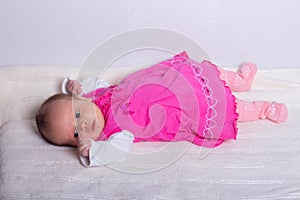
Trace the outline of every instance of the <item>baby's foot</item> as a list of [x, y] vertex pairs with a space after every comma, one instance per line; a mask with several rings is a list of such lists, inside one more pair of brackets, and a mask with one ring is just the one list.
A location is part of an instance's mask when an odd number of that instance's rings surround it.
[[286, 121], [288, 116], [288, 112], [287, 108], [284, 104], [275, 102], [272, 102], [268, 107], [266, 111], [266, 118], [276, 123], [278, 123]]
[[253, 63], [247, 62], [249, 63], [245, 63], [240, 66], [237, 72], [237, 73], [239, 77], [240, 75], [241, 79], [237, 78], [236, 81], [236, 90], [239, 91], [246, 91], [250, 89], [251, 88], [254, 77], [256, 75], [257, 71], [257, 66]]

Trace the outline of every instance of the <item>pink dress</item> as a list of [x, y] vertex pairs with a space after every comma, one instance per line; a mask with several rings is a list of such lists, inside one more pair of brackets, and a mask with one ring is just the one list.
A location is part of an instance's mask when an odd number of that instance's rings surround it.
[[236, 112], [236, 104], [235, 99], [230, 90], [219, 77], [220, 73], [215, 65], [207, 61], [204, 61], [200, 63], [190, 60], [187, 53], [183, 52], [172, 58], [150, 67], [140, 70], [129, 75], [118, 84], [107, 88], [100, 88], [86, 95], [99, 107], [103, 114], [106, 122], [103, 130], [99, 136], [98, 140], [106, 140], [113, 134], [122, 130], [127, 130], [133, 133], [135, 137], [135, 142], [146, 141], [189, 141], [195, 144], [208, 147], [214, 147], [220, 145], [225, 139], [236, 139], [237, 131], [236, 125], [238, 116]]

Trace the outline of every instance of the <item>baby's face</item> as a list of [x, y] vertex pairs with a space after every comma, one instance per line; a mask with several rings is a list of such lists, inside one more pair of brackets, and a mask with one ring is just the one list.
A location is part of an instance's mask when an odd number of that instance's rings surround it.
[[[64, 145], [68, 145], [77, 146], [78, 142], [78, 138], [89, 138], [95, 140], [98, 138], [104, 126], [104, 119], [101, 111], [95, 104], [90, 101], [86, 99], [72, 98], [74, 99], [68, 99], [58, 100], [53, 103], [51, 110], [51, 137], [59, 144]], [[73, 133], [77, 131], [78, 137]]]

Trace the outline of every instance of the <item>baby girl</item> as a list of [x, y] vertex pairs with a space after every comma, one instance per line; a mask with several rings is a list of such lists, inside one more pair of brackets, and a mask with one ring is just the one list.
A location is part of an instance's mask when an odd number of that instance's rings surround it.
[[43, 103], [36, 117], [37, 126], [39, 131], [46, 140], [53, 144], [77, 146], [81, 156], [86, 157], [90, 156], [91, 145], [92, 141], [106, 141], [117, 133], [123, 132], [126, 136], [133, 134], [133, 142], [146, 141], [188, 141], [200, 146], [215, 147], [230, 139], [236, 139], [237, 133], [237, 122], [252, 121], [260, 119], [267, 119], [277, 123], [286, 121], [288, 113], [286, 106], [280, 103], [263, 101], [246, 102], [235, 98], [231, 91], [241, 92], [249, 90], [257, 70], [255, 65], [251, 63], [246, 63], [240, 66], [237, 73], [224, 70], [207, 61], [199, 63], [190, 59], [185, 51], [172, 58], [142, 70], [132, 73], [116, 85], [98, 88], [92, 91], [79, 96], [82, 91], [81, 85], [78, 81], [70, 80], [66, 83], [66, 90], [68, 94], [55, 94]]

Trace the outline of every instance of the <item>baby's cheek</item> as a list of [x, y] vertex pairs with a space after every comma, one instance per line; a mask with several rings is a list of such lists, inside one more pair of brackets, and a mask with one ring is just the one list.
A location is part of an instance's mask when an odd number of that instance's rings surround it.
[[89, 132], [83, 131], [85, 132], [81, 132], [80, 134], [80, 138], [83, 139], [93, 139], [92, 136], [93, 135]]
[[98, 124], [101, 125], [102, 128], [100, 129], [102, 129], [105, 123], [105, 121], [102, 113], [98, 108], [95, 113], [96, 113], [97, 117]]
[[78, 145], [78, 141], [77, 138], [74, 137], [74, 139], [71, 139], [68, 143], [68, 145], [75, 147], [79, 146]]

